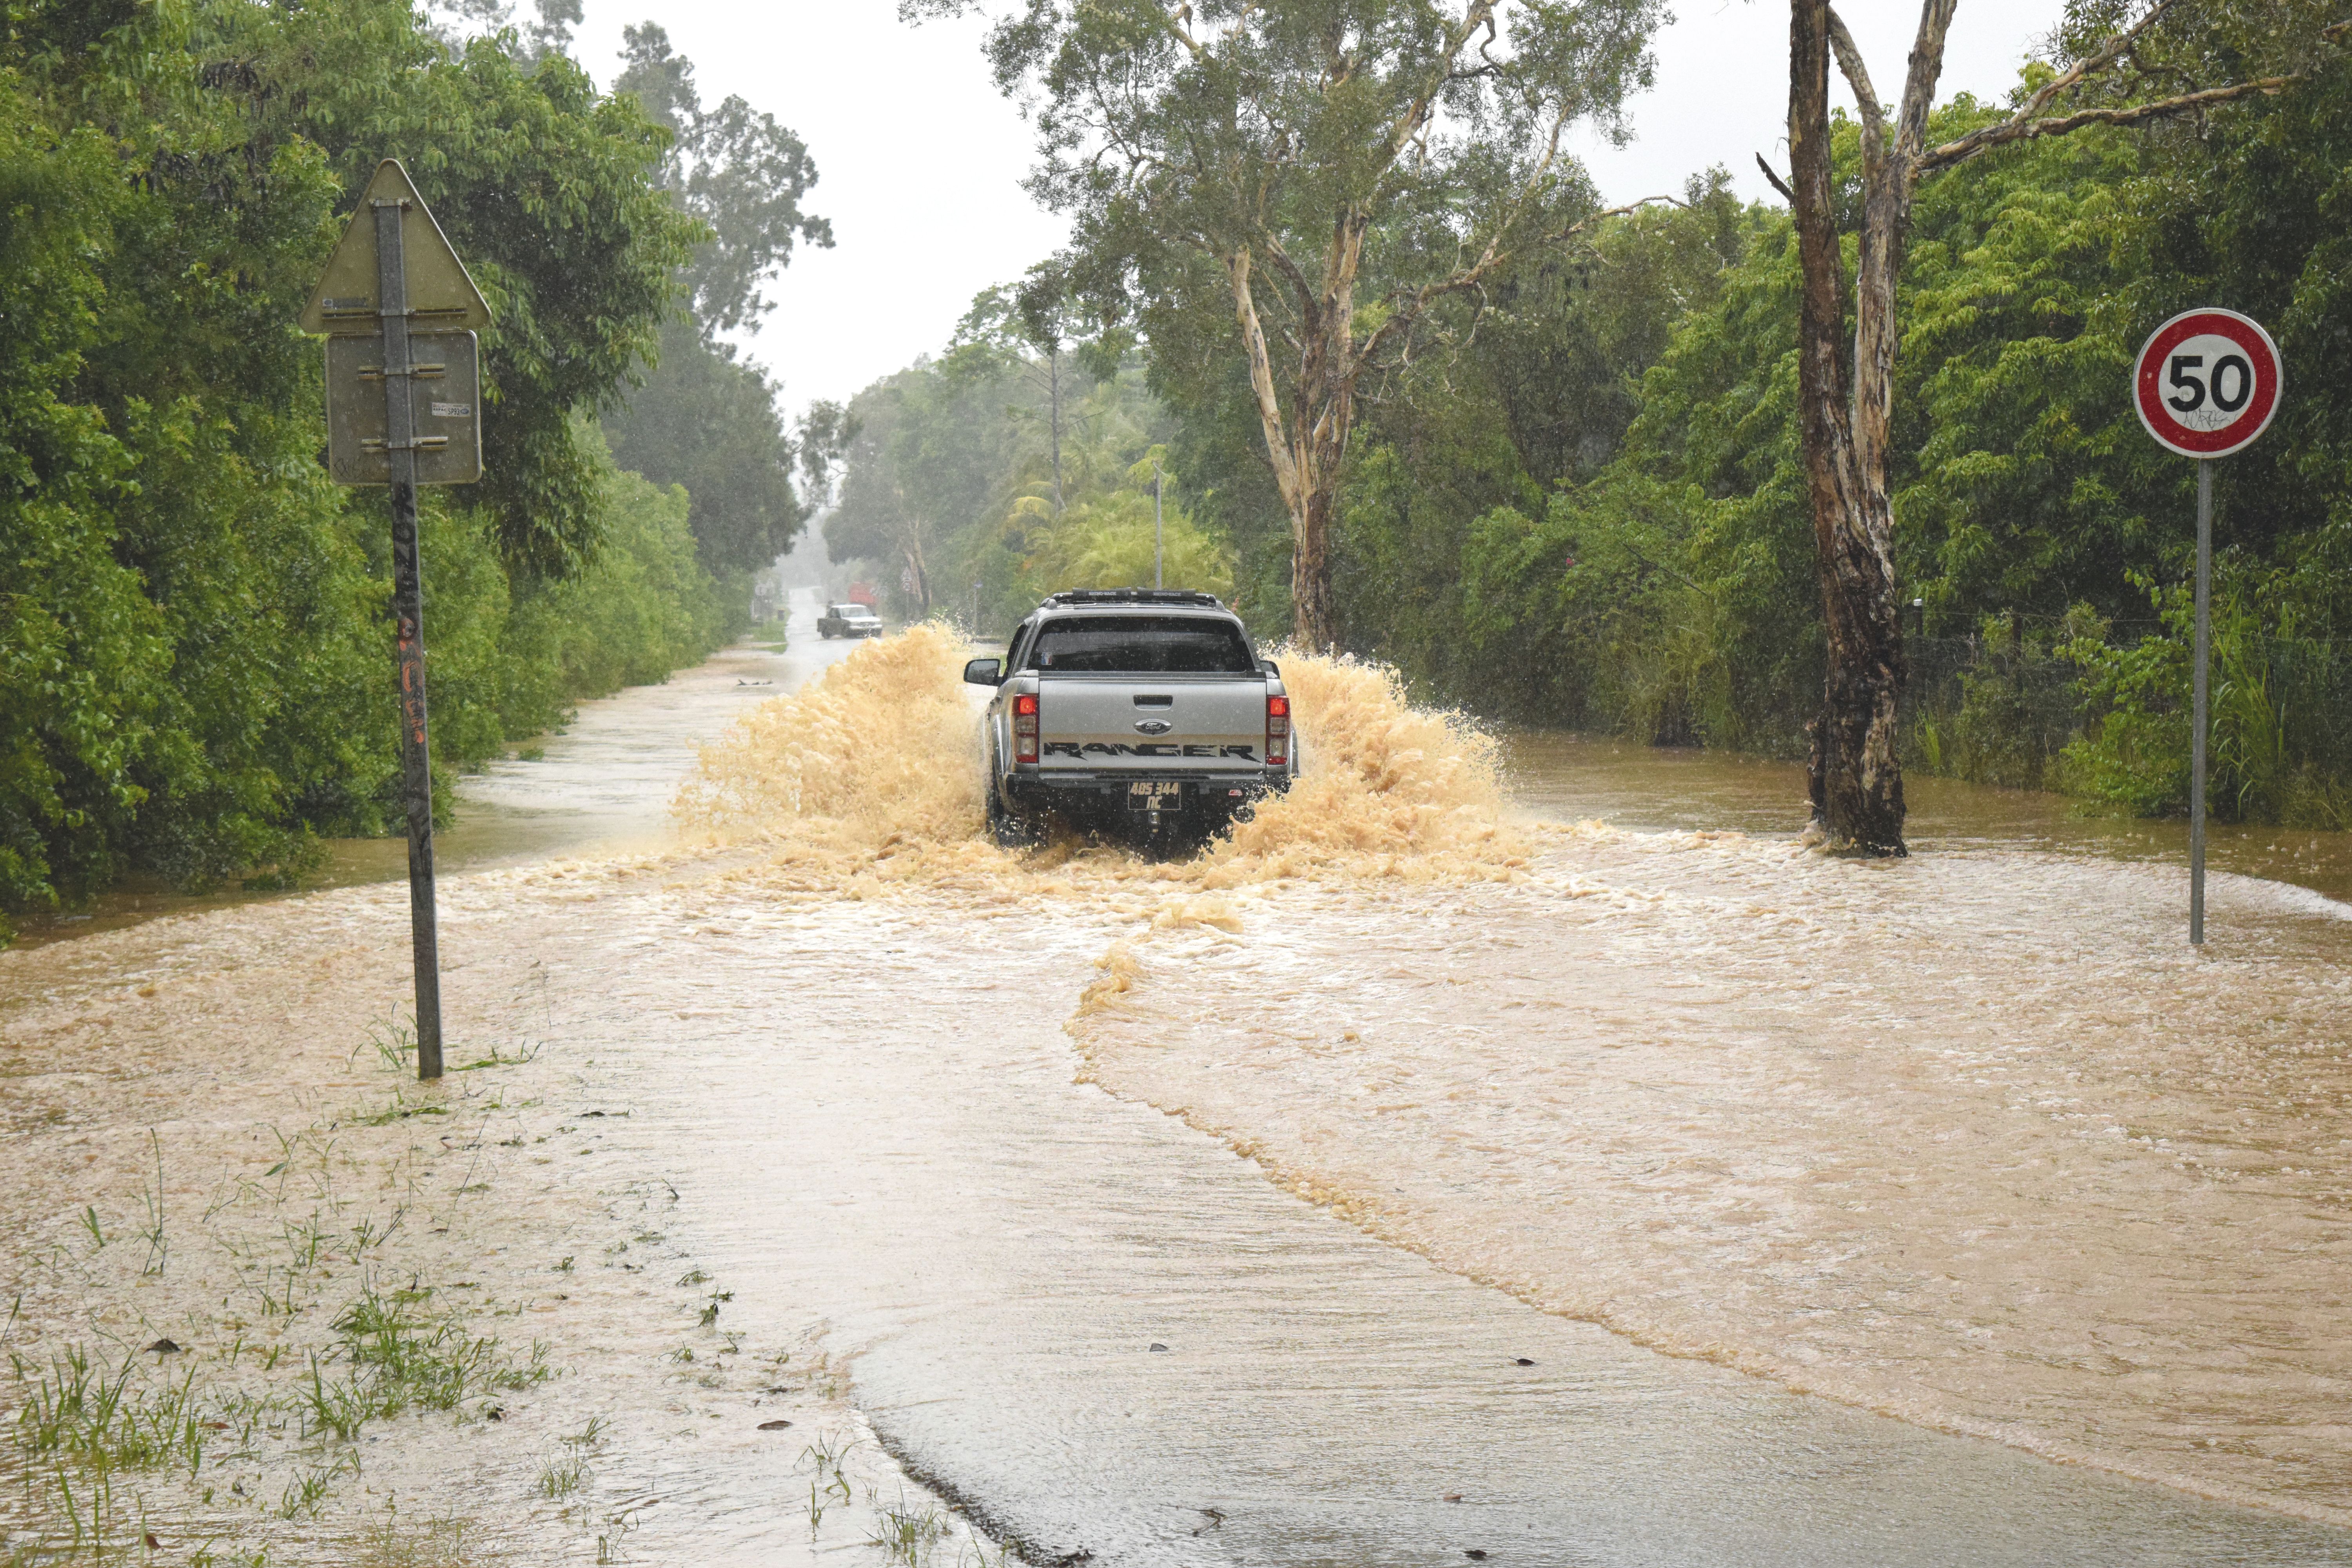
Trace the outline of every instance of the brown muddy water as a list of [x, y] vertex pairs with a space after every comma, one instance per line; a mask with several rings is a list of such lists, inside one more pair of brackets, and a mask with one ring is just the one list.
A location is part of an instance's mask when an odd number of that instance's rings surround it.
[[[822, 1460], [748, 1444], [749, 1417], [779, 1408], [860, 1455], [861, 1519], [974, 1517], [1034, 1563], [1813, 1564], [2352, 1563], [2352, 1425], [2343, 1421], [2352, 930], [2342, 840], [2234, 835], [2218, 849], [2210, 946], [2189, 955], [2165, 829], [2074, 822], [2053, 801], [1933, 784], [1917, 790], [1918, 856], [1893, 867], [1824, 860], [1794, 843], [1798, 776], [1787, 767], [1533, 737], [1496, 748], [1396, 702], [1367, 674], [1290, 660], [1313, 778], [1204, 862], [1162, 867], [1068, 843], [1020, 858], [977, 844], [954, 646], [916, 636], [871, 647], [716, 748], [688, 781], [686, 837], [661, 849], [454, 877], [451, 996], [469, 1037], [543, 1041], [530, 1063], [480, 1070], [454, 1103], [501, 1102], [449, 1138], [359, 1131], [348, 1180], [456, 1207], [446, 1266], [546, 1331], [567, 1373], [505, 1396], [509, 1416], [344, 1447], [368, 1457], [368, 1484], [477, 1521], [472, 1559], [592, 1561], [614, 1518], [637, 1562], [888, 1561], [870, 1524], [808, 1539]], [[313, 1123], [394, 1082], [352, 1075], [345, 1037], [402, 994], [400, 890], [356, 886], [0, 956], [17, 1289], [37, 1247], [67, 1247], [92, 1191], [133, 1220], [145, 1126], [248, 1142], [270, 1106], [268, 1075], [205, 1065], [225, 1038], [268, 1039], [288, 1076], [310, 1055]], [[143, 1276], [84, 1262], [36, 1292], [44, 1346], [82, 1317], [131, 1338]], [[516, 763], [520, 802], [553, 815], [614, 778], [585, 711], [560, 773]], [[533, 1468], [600, 1413], [613, 1435], [562, 1501], [533, 1490]], [[656, 693], [626, 742], [643, 755], [712, 732], [702, 712], [664, 727]], [[270, 1561], [341, 1561], [338, 1547], [294, 1521]], [[926, 1561], [998, 1549], [941, 1534]]]
[[[852, 649], [848, 643], [818, 641], [811, 614], [792, 629], [789, 657], [764, 645], [740, 642], [660, 684], [581, 703], [573, 721], [457, 780], [456, 820], [436, 833], [436, 868], [445, 875], [586, 853], [655, 852], [676, 842], [668, 807], [699, 743], [720, 732], [747, 709], [815, 674]], [[163, 916], [251, 906], [277, 896], [234, 889], [193, 896], [158, 886], [111, 891], [79, 910], [24, 919], [18, 945], [27, 947], [127, 927]], [[325, 862], [307, 884], [311, 891], [406, 879], [404, 839], [328, 839]]]

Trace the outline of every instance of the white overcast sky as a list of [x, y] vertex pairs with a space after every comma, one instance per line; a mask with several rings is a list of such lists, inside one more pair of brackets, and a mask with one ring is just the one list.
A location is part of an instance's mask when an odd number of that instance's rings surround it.
[[[907, 28], [897, 21], [895, 0], [589, 0], [572, 52], [603, 85], [615, 75], [623, 26], [655, 19], [692, 63], [706, 104], [737, 93], [793, 128], [808, 143], [822, 176], [808, 205], [834, 223], [835, 248], [801, 251], [770, 292], [779, 306], [746, 348], [782, 381], [788, 405], [848, 395], [942, 343], [978, 289], [1016, 277], [1060, 243], [1063, 223], [1033, 205], [1018, 184], [1033, 158], [1030, 135], [1014, 105], [995, 93], [978, 49], [984, 25], [976, 18]], [[1788, 9], [1774, 0], [1672, 0], [1677, 21], [1657, 37], [1657, 88], [1632, 105], [1633, 143], [1618, 149], [1590, 137], [1580, 150], [1604, 195], [1618, 201], [1677, 190], [1689, 173], [1720, 162], [1747, 196], [1768, 194], [1753, 159], [1761, 151], [1783, 170]], [[2056, 23], [2063, 0], [1962, 0], [1949, 43], [1942, 93], [2004, 94], [2033, 44]], [[1867, 57], [1880, 97], [1898, 94], [1917, 0], [1851, 0], [1843, 9]]]

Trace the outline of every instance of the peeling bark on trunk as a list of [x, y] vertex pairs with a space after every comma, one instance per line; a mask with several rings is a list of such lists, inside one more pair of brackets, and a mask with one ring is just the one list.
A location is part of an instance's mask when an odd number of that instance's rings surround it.
[[[1790, 138], [1793, 205], [1802, 275], [1800, 320], [1801, 439], [1814, 525], [1828, 658], [1822, 710], [1811, 724], [1809, 784], [1814, 824], [1835, 848], [1874, 856], [1903, 856], [1906, 807], [1896, 742], [1897, 703], [1908, 672], [1892, 555], [1893, 520], [1886, 482], [1896, 330], [1895, 290], [1908, 225], [1914, 169], [1954, 0], [1927, 0], [1911, 64], [1904, 109], [1892, 142], [1859, 56], [1826, 0], [1792, 0]], [[1864, 197], [1856, 291], [1857, 327], [1850, 380], [1842, 334], [1844, 296], [1830, 141], [1829, 70], [1832, 44], [1861, 103], [1864, 149]]]
[[[2182, 92], [2155, 101], [2044, 115], [2064, 93], [2135, 58], [2134, 49], [2173, 3], [2158, 0], [2140, 18], [2045, 82], [2009, 117], [1935, 149], [1926, 146], [1928, 118], [1958, 0], [1924, 0], [1895, 120], [1890, 126], [1855, 41], [1828, 0], [1792, 0], [1789, 195], [1797, 228], [1802, 279], [1800, 328], [1801, 439], [1815, 528], [1828, 655], [1822, 710], [1811, 726], [1810, 787], [1815, 823], [1834, 847], [1866, 855], [1902, 855], [1905, 805], [1895, 746], [1897, 701], [1908, 672], [1891, 552], [1893, 522], [1887, 483], [1895, 365], [1898, 341], [1897, 289], [1917, 179], [2007, 142], [2063, 134], [2090, 124], [2131, 125], [2165, 120], [2284, 88], [2301, 75], [2271, 76]], [[1840, 338], [1844, 294], [1830, 147], [1829, 68], [1832, 53], [1855, 98], [1862, 135], [1863, 191], [1851, 381]], [[2352, 23], [2322, 27], [2320, 37], [2341, 43]]]
[[1290, 387], [1295, 416], [1286, 416], [1255, 298], [1253, 253], [1239, 251], [1225, 258], [1269, 459], [1293, 525], [1293, 639], [1318, 652], [1337, 647], [1338, 632], [1328, 537], [1363, 360], [1352, 336], [1354, 275], [1360, 252], [1361, 225], [1343, 218], [1326, 265], [1326, 291], [1300, 312], [1301, 353]]
[[1337, 619], [1331, 584], [1331, 566], [1328, 552], [1328, 523], [1336, 497], [1328, 486], [1307, 497], [1306, 516], [1295, 521], [1295, 557], [1293, 592], [1294, 638], [1302, 645], [1318, 650], [1331, 650], [1337, 644]]

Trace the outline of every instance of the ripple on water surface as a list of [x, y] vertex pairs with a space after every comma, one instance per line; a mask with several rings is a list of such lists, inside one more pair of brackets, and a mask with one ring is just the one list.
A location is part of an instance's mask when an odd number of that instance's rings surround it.
[[[2345, 1358], [2331, 1318], [2345, 1279], [2347, 921], [2317, 895], [2242, 877], [2216, 879], [2214, 946], [2192, 959], [2179, 945], [2179, 876], [2047, 826], [2020, 840], [1962, 812], [1930, 853], [1895, 866], [1827, 861], [1758, 832], [1787, 818], [1790, 771], [1522, 746], [1513, 783], [1546, 811], [1650, 826], [1538, 830], [1505, 816], [1490, 749], [1360, 669], [1291, 659], [1314, 779], [1226, 851], [1179, 867], [1067, 845], [1013, 858], [972, 841], [977, 808], [959, 770], [971, 711], [939, 637], [861, 646], [823, 689], [746, 724], [689, 792], [733, 847], [630, 881], [598, 867], [518, 880], [501, 915], [562, 922], [547, 1031], [638, 1102], [631, 1137], [685, 1196], [670, 1232], [731, 1285], [744, 1322], [824, 1318], [884, 1437], [1041, 1552], [1108, 1563], [1379, 1564], [1454, 1560], [1634, 1563], [2308, 1563], [2352, 1560], [2341, 1530], [2200, 1500], [2195, 1490], [2346, 1520]], [[63, 1009], [105, 980], [26, 953]], [[2037, 1459], [2021, 1449], [2092, 1459], [2175, 1489]], [[1252, 1151], [1254, 1165], [1152, 1106]]]
[[1549, 832], [1532, 882], [1418, 898], [1410, 912], [1376, 889], [1286, 893], [1246, 912], [1240, 939], [1178, 934], [1131, 952], [1129, 989], [1080, 1026], [1102, 1079], [1256, 1149], [1308, 1191], [1452, 1268], [1650, 1343], [1927, 1423], [2337, 1521], [2352, 1518], [2352, 1352], [2334, 1326], [2347, 1268], [2347, 1047], [2352, 1044], [2352, 922], [2321, 896], [2242, 877], [2216, 879], [2213, 944], [2196, 956], [2179, 940], [2178, 878], [2149, 867], [2075, 856], [1980, 850], [1863, 866], [1739, 835], [1631, 832], [1590, 826]]

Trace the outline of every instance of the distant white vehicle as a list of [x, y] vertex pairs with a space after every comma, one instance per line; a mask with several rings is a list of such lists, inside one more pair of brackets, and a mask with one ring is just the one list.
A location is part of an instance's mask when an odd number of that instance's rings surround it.
[[854, 602], [828, 604], [817, 625], [822, 637], [828, 640], [836, 637], [877, 637], [884, 632], [881, 620], [872, 607]]

